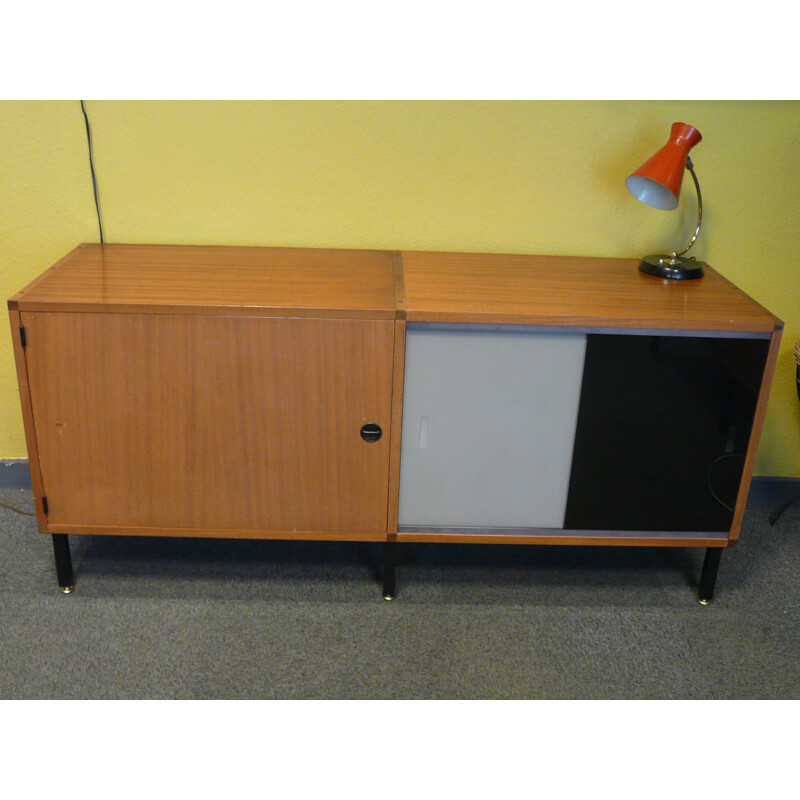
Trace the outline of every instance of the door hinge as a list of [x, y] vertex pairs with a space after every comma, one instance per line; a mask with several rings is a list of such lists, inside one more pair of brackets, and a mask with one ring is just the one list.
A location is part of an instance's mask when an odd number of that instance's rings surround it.
[[26, 333], [24, 325], [19, 326], [21, 345], [24, 349], [27, 345]]
[[49, 512], [48, 501], [46, 495], [42, 495], [42, 501], [43, 513], [47, 516]]

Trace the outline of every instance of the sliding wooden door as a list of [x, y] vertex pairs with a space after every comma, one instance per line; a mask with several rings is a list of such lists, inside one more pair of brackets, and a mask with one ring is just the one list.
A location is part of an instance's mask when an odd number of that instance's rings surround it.
[[[382, 538], [386, 531], [394, 324], [389, 321], [118, 313], [65, 313], [29, 312], [21, 314], [27, 337], [26, 358], [44, 491], [48, 500], [48, 529], [52, 532], [156, 533], [196, 535], [322, 535], [339, 531], [354, 538]], [[377, 441], [366, 441], [359, 432], [366, 423], [376, 423], [384, 432]]]

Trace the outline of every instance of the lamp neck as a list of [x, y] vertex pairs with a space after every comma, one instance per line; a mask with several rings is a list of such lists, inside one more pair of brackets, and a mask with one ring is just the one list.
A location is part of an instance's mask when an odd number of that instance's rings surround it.
[[674, 252], [670, 254], [673, 259], [677, 259], [677, 257], [682, 255], [688, 251], [693, 245], [697, 239], [700, 231], [702, 218], [702, 198], [699, 183], [693, 167], [693, 164], [690, 157], [687, 156], [686, 165], [693, 179], [697, 194], [698, 208], [698, 217], [695, 231], [688, 245], [683, 250]]

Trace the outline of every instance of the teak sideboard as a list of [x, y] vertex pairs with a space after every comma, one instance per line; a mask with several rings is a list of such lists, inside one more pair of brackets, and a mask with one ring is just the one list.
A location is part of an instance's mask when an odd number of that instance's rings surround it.
[[433, 542], [706, 547], [698, 594], [702, 603], [711, 600], [722, 550], [738, 540], [783, 323], [711, 268], [700, 281], [669, 281], [640, 273], [635, 260], [515, 255], [238, 247], [82, 244], [8, 301], [39, 531], [52, 535], [60, 588], [73, 588], [68, 534], [98, 534], [384, 541], [384, 597], [394, 597], [397, 542]]

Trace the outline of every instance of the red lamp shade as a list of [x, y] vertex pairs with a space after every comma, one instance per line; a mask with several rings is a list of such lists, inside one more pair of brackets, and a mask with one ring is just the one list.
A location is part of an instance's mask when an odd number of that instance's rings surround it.
[[626, 187], [638, 199], [648, 205], [663, 210], [674, 210], [677, 206], [689, 151], [703, 139], [700, 132], [692, 126], [685, 123], [677, 122], [672, 125], [670, 139], [661, 149], [630, 176], [626, 180]]

